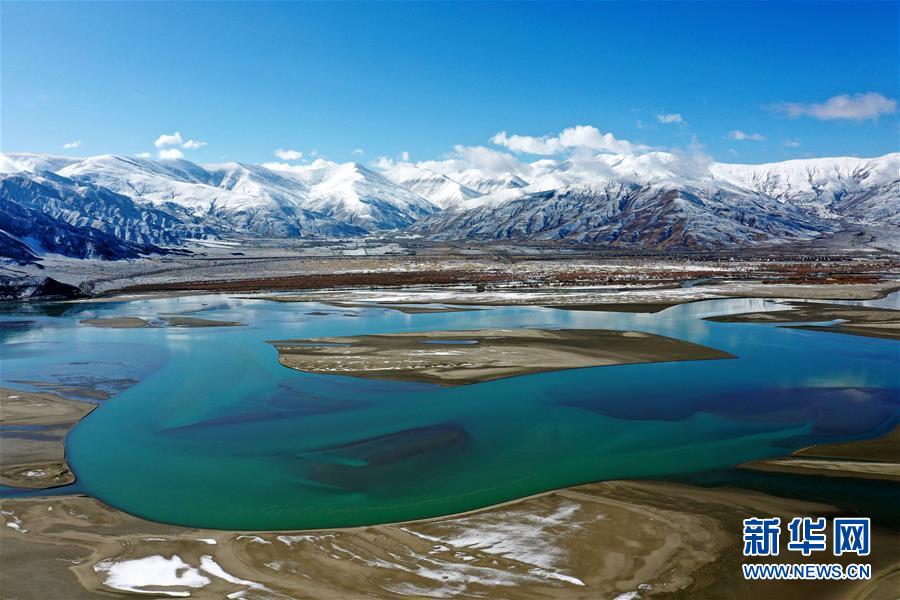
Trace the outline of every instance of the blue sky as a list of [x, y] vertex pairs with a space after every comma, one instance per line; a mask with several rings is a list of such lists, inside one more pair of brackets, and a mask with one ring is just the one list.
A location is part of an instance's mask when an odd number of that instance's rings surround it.
[[[874, 156], [898, 150], [898, 97], [900, 93], [900, 3], [545, 3], [43, 3], [2, 1], [2, 79], [0, 147], [5, 151], [31, 151], [78, 155], [177, 151], [190, 160], [266, 162], [278, 148], [363, 163], [408, 152], [412, 160], [434, 159], [451, 152], [455, 145], [486, 146], [510, 152], [535, 147], [510, 136], [554, 136], [569, 126], [590, 125], [621, 140], [655, 148], [685, 147], [696, 142], [719, 161], [762, 162], [798, 157], [842, 155]], [[178, 131], [183, 141], [153, 146], [159, 135]], [[501, 130], [507, 132], [505, 147], [490, 141]], [[183, 147], [189, 139], [206, 144], [198, 148]], [[521, 152], [528, 161], [541, 156]]]

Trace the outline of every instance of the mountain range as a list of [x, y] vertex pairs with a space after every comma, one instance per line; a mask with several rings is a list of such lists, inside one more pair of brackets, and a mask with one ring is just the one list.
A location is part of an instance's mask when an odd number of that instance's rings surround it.
[[848, 157], [794, 160], [760, 165], [727, 164], [665, 151], [630, 155], [601, 154], [564, 160], [542, 159], [509, 171], [483, 169], [450, 161], [423, 164], [389, 163], [381, 168], [322, 160], [302, 165], [233, 163], [200, 165], [184, 160], [162, 160], [110, 155], [76, 158], [24, 153], [0, 154], [0, 256], [30, 263], [49, 253], [79, 258], [119, 259], [166, 252], [195, 240], [258, 237], [349, 238], [396, 231], [438, 240], [561, 242], [660, 250], [721, 249], [776, 245], [825, 238], [849, 230], [900, 230], [900, 152], [869, 159]]

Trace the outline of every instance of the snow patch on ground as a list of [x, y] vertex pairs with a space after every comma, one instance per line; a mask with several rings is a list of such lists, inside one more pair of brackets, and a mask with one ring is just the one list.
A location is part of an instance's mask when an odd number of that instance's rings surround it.
[[119, 561], [105, 560], [94, 565], [94, 571], [105, 576], [104, 583], [111, 588], [129, 592], [176, 597], [190, 597], [190, 591], [175, 590], [143, 589], [147, 588], [176, 587], [201, 588], [211, 583], [210, 579], [176, 555], [168, 558], [160, 555], [155, 555], [136, 559]]

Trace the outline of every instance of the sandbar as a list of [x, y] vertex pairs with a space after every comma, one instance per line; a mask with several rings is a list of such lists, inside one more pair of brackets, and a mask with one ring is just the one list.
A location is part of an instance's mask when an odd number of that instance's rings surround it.
[[787, 309], [767, 312], [758, 312], [708, 317], [704, 320], [727, 323], [786, 323], [842, 321], [831, 325], [793, 325], [788, 327], [794, 328], [890, 339], [900, 339], [900, 310], [859, 306], [817, 303], [790, 302]]
[[215, 320], [193, 317], [170, 315], [162, 315], [153, 321], [139, 317], [115, 317], [83, 319], [79, 323], [95, 327], [121, 329], [144, 328], [162, 328], [166, 327], [185, 328], [227, 327], [242, 326], [241, 322]]
[[344, 375], [375, 379], [424, 382], [445, 385], [463, 385], [528, 374], [577, 368], [670, 361], [703, 360], [734, 358], [732, 354], [684, 341], [643, 332], [593, 329], [485, 329], [474, 330], [384, 334], [271, 341], [279, 353], [279, 361], [286, 367], [313, 373]]

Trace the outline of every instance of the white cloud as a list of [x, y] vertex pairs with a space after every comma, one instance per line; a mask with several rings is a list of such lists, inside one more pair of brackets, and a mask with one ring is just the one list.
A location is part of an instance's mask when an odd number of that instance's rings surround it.
[[158, 137], [154, 144], [157, 148], [162, 148], [167, 146], [180, 145], [183, 143], [183, 139], [180, 133], [176, 131], [174, 134], [163, 134]]
[[296, 164], [272, 162], [263, 163], [261, 166], [271, 170], [280, 171], [284, 171], [302, 175], [314, 170], [329, 167], [335, 167], [337, 163], [320, 158], [314, 161], [310, 164]]
[[71, 141], [73, 142], [64, 143], [61, 148], [68, 149], [74, 149], [80, 147], [82, 144], [81, 140]]
[[784, 140], [783, 145], [787, 147], [794, 148], [800, 147], [801, 144], [799, 140]]
[[845, 94], [832, 97], [821, 103], [781, 103], [771, 106], [774, 110], [786, 113], [789, 117], [808, 116], [821, 120], [860, 120], [875, 119], [883, 115], [896, 113], [897, 107], [897, 101], [886, 97], [879, 93], [869, 92], [851, 95]]
[[659, 122], [665, 124], [670, 124], [675, 123], [680, 124], [684, 124], [686, 123], [683, 119], [682, 115], [678, 113], [668, 113], [666, 114], [657, 114], [656, 117]]
[[162, 150], [158, 153], [159, 159], [164, 160], [174, 160], [183, 158], [184, 155], [182, 151], [176, 148], [170, 148]]
[[515, 152], [543, 155], [553, 155], [577, 148], [582, 148], [606, 152], [628, 154], [646, 148], [617, 138], [612, 133], [601, 133], [597, 128], [587, 125], [579, 125], [564, 130], [555, 136], [525, 136], [516, 134], [510, 135], [503, 131], [496, 134], [490, 139], [493, 144], [506, 147]]
[[273, 153], [276, 157], [282, 160], [288, 161], [295, 160], [299, 160], [303, 158], [303, 152], [291, 149], [278, 149]]
[[361, 148], [357, 148], [352, 151], [353, 156], [354, 155], [363, 155], [364, 153], [364, 152]]
[[386, 170], [390, 169], [395, 165], [394, 160], [386, 156], [378, 156], [372, 163], [372, 165], [379, 169]]
[[402, 151], [400, 154], [400, 159], [404, 162], [408, 162], [410, 157], [409, 152], [407, 151]]
[[183, 148], [190, 149], [198, 149], [208, 144], [204, 141], [197, 141], [192, 139], [188, 139], [182, 146]]
[[149, 152], [141, 152], [140, 154], [139, 152], [136, 156], [140, 158], [151, 158], [152, 156], [153, 155]]
[[740, 141], [763, 141], [767, 138], [761, 134], [757, 132], [751, 133], [746, 133], [740, 130], [734, 130], [728, 133], [729, 139]]
[[470, 168], [475, 168], [487, 173], [497, 174], [510, 173], [521, 173], [524, 167], [513, 155], [483, 146], [471, 146], [455, 145], [453, 151], [440, 160], [424, 161], [415, 164], [421, 167], [443, 174], [460, 171]]

